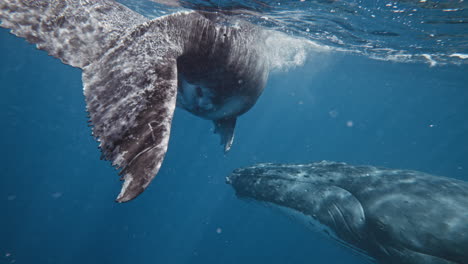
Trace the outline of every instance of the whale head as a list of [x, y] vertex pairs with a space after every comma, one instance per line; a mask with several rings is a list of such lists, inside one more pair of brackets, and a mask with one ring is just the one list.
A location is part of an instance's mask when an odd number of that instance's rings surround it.
[[[307, 164], [286, 164], [260, 163], [252, 166], [236, 169], [226, 179], [227, 183], [231, 184], [234, 188], [238, 197], [245, 198], [263, 199], [268, 202], [283, 203], [282, 199], [286, 199], [286, 196], [299, 193], [299, 189], [301, 192], [312, 192], [319, 189], [332, 186], [337, 182], [343, 179], [345, 172], [338, 172], [337, 168], [343, 167], [344, 163], [322, 161], [322, 162]], [[333, 167], [335, 171], [332, 173], [329, 172]]]

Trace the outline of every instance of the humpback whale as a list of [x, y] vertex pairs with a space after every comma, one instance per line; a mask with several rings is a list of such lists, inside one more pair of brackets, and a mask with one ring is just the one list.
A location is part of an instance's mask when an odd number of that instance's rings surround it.
[[459, 180], [427, 174], [423, 172], [382, 168], [370, 166], [353, 166], [343, 163], [324, 161], [308, 164], [280, 164], [264, 163], [244, 168], [237, 169], [225, 179], [235, 190], [237, 196], [241, 198], [252, 199], [282, 208], [289, 211], [312, 229], [318, 231], [378, 263], [389, 264], [431, 264], [468, 263], [468, 183]]
[[1, 0], [0, 5], [1, 26], [8, 29], [14, 34], [25, 39], [50, 55], [58, 58], [64, 63], [81, 69], [87, 108], [94, 137], [98, 140], [103, 159], [109, 160], [120, 172], [121, 178], [124, 182], [116, 201], [125, 203], [142, 193], [158, 172], [167, 149], [174, 110], [178, 106], [200, 117], [214, 121], [215, 133], [219, 133], [226, 152], [232, 145], [237, 117], [250, 109], [263, 91], [269, 72], [267, 60], [260, 54], [265, 33], [254, 25], [217, 13], [195, 12], [181, 12], [151, 20], [112, 0], [62, 0]]

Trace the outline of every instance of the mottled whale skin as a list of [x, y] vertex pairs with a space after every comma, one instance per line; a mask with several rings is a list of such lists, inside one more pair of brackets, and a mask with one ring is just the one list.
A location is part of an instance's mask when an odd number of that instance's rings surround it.
[[265, 163], [235, 170], [226, 180], [232, 185], [238, 197], [252, 199], [285, 208], [298, 215], [316, 230], [323, 231], [329, 236], [370, 258], [378, 263], [391, 264], [429, 264], [468, 263], [468, 183], [455, 179], [430, 175], [423, 172], [382, 168], [367, 166], [353, 166], [342, 163], [324, 161], [310, 164], [279, 164]]
[[113, 166], [119, 169], [124, 183], [117, 202], [129, 201], [143, 192], [159, 170], [167, 149], [174, 110], [177, 105], [198, 116], [213, 121], [226, 151], [231, 147], [237, 117], [250, 109], [262, 92], [268, 76], [268, 65], [261, 55], [263, 31], [247, 22], [239, 21], [217, 13], [182, 12], [150, 20], [112, 0], [93, 1], [89, 0], [1, 0], [0, 5], [1, 27], [11, 29], [11, 33], [24, 38], [49, 54], [60, 59], [64, 63], [83, 70], [84, 92], [94, 136], [100, 143], [103, 158], [112, 162]]

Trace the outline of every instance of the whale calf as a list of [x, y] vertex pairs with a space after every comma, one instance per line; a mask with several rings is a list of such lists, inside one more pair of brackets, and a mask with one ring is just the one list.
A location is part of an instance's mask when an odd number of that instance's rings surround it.
[[111, 161], [113, 166], [120, 170], [123, 187], [117, 198], [117, 202], [127, 202], [143, 192], [159, 170], [167, 149], [174, 110], [176, 105], [198, 116], [214, 122], [215, 132], [220, 134], [226, 152], [232, 145], [237, 117], [247, 111], [254, 105], [264, 88], [269, 73], [267, 61], [261, 53], [263, 40], [267, 34], [251, 24], [216, 13], [196, 12], [181, 12], [151, 20], [112, 0], [93, 1], [89, 0], [1, 0], [0, 5], [1, 27], [11, 29], [11, 33], [23, 38], [67, 64], [81, 69], [87, 108], [94, 137], [99, 141], [103, 159]]
[[423, 172], [382, 168], [370, 166], [354, 166], [336, 162], [323, 161], [309, 164], [281, 164], [265, 163], [235, 170], [226, 180], [235, 190], [237, 196], [241, 198], [249, 198], [286, 209], [299, 218], [309, 227], [318, 231], [378, 263], [391, 264], [429, 264], [468, 263], [468, 183], [455, 179], [430, 175]]

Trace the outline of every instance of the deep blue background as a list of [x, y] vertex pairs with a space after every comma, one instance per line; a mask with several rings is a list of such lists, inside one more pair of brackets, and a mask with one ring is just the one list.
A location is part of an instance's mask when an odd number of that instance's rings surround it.
[[[264, 93], [254, 108], [239, 119], [233, 148], [227, 156], [223, 155], [218, 136], [212, 133], [212, 124], [178, 109], [175, 115], [169, 150], [159, 175], [141, 197], [127, 204], [117, 204], [113, 202], [120, 189], [118, 176], [110, 164], [99, 159], [100, 155], [87, 124], [80, 70], [69, 67], [1, 29], [0, 34], [0, 152], [1, 183], [0, 188], [0, 263], [111, 263], [115, 264], [158, 263], [363, 263], [362, 259], [313, 233], [283, 215], [255, 203], [238, 200], [223, 179], [235, 168], [258, 162], [304, 162], [326, 160], [420, 170], [425, 172], [468, 180], [468, 66], [451, 66], [431, 67], [421, 64], [402, 64], [372, 60], [361, 56], [329, 54], [312, 54], [304, 67], [272, 74]], [[348, 121], [354, 122], [352, 128], [346, 125]]]

